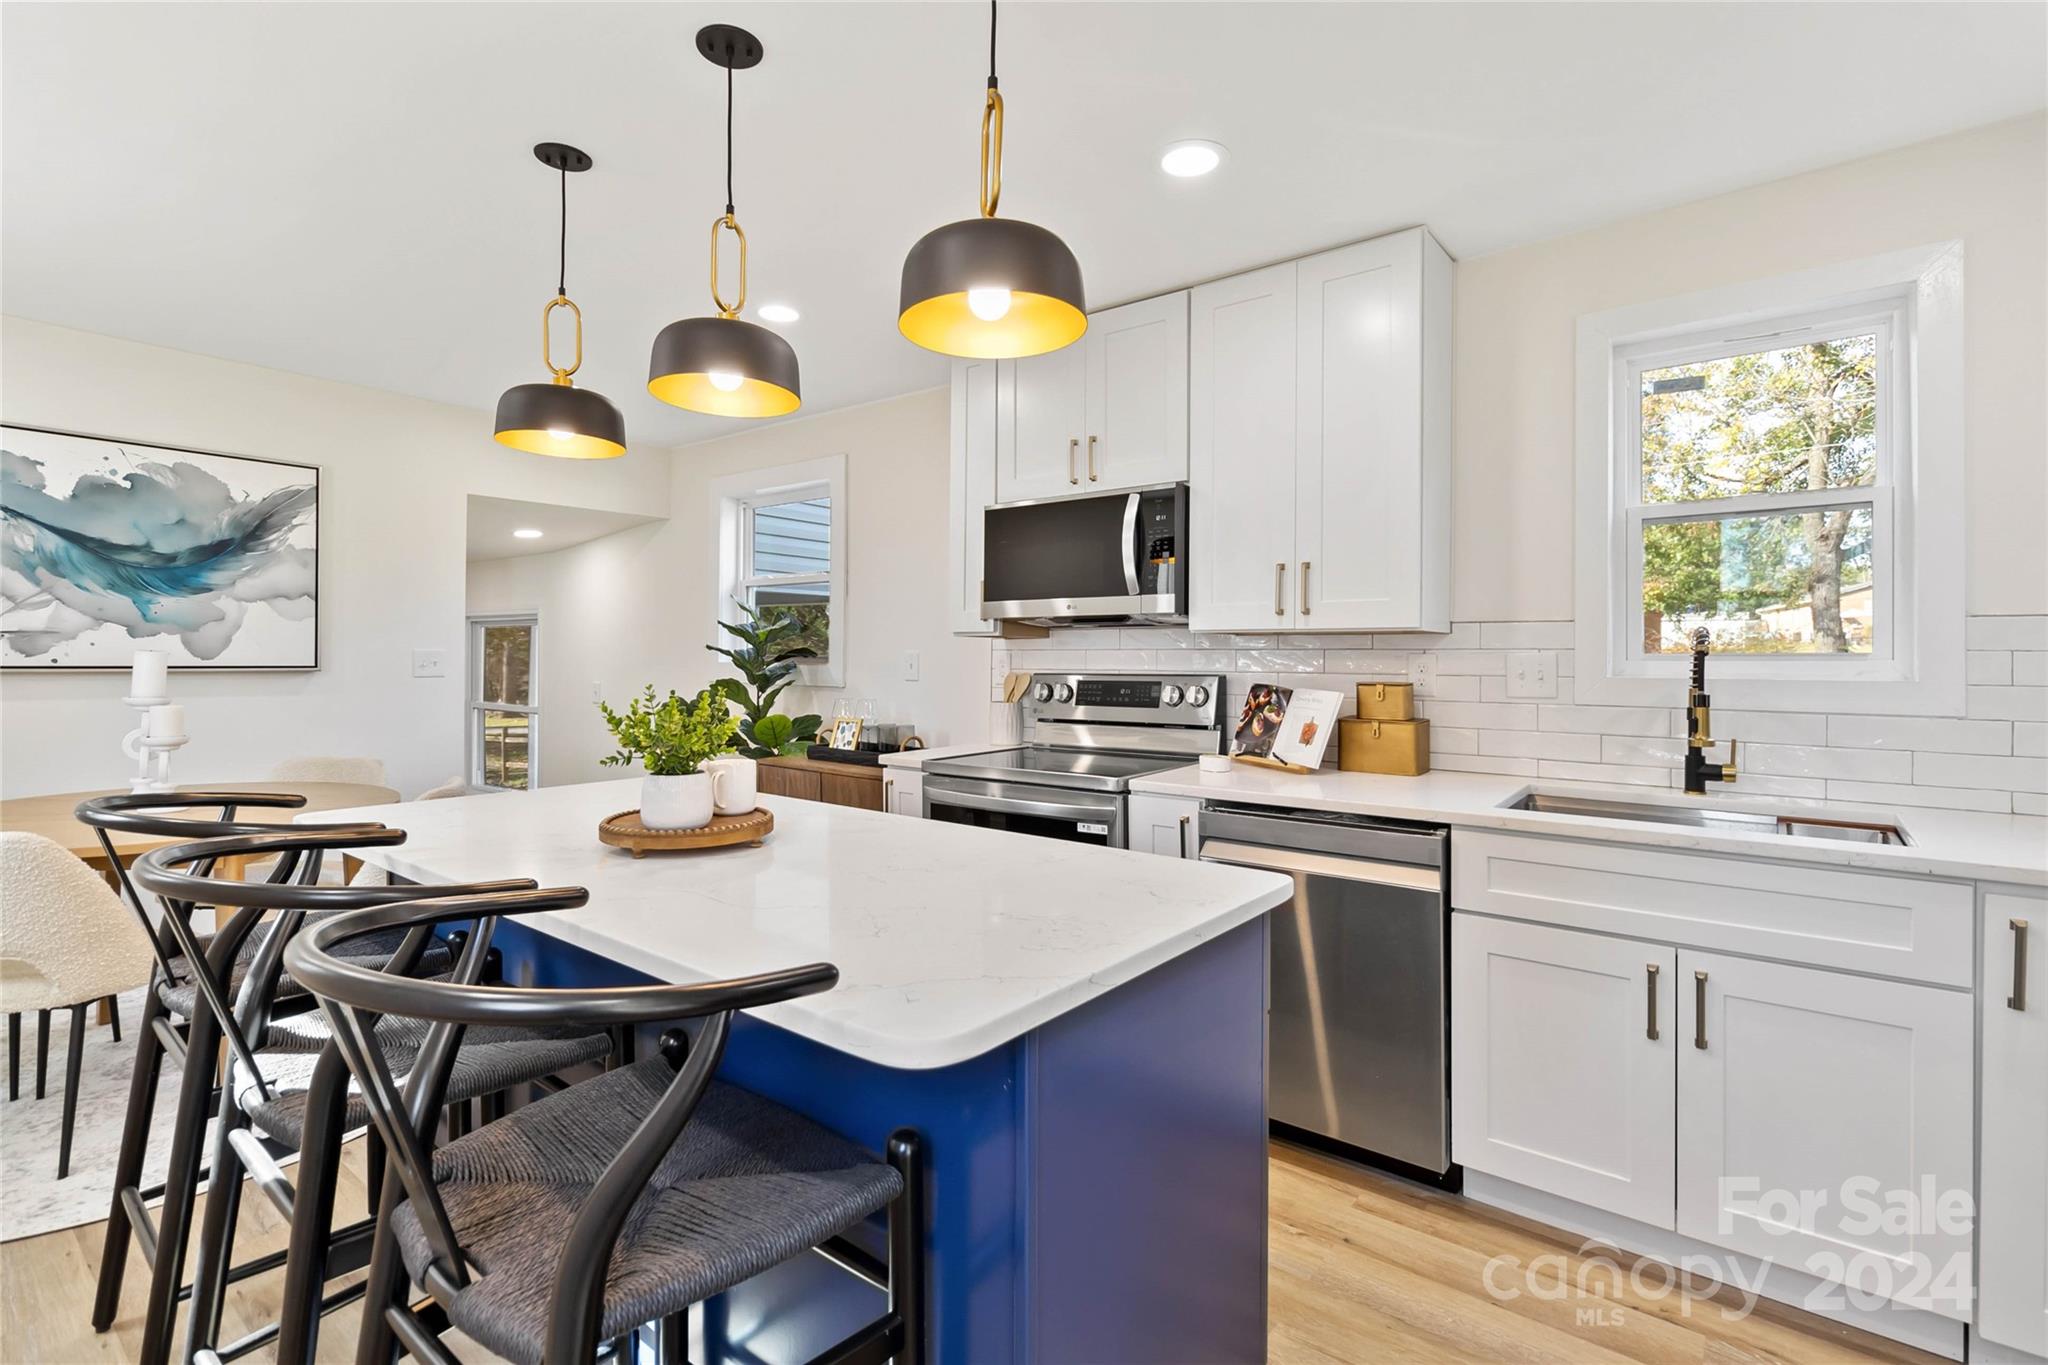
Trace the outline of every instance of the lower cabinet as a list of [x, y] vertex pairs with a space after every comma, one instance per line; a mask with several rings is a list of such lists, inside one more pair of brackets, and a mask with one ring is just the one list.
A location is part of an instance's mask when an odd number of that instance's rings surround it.
[[1177, 858], [1199, 858], [1199, 802], [1193, 799], [1135, 793], [1129, 798], [1127, 841], [1131, 849]]
[[883, 809], [888, 813], [905, 815], [915, 818], [922, 818], [922, 775], [921, 770], [891, 767], [883, 767]]
[[1983, 1340], [2048, 1358], [2048, 898], [2037, 892], [1992, 888], [1982, 894], [1983, 974], [1980, 1001], [1982, 1037], [1982, 1096], [1977, 1333]]
[[1973, 1005], [1968, 993], [1757, 960], [1680, 950], [1678, 954], [1677, 1232], [1953, 1318], [1967, 1316], [1971, 1245]]
[[883, 770], [877, 766], [858, 765], [811, 760], [803, 757], [785, 756], [758, 760], [757, 768], [758, 789], [763, 793], [871, 810], [883, 810]]
[[[1453, 1156], [1466, 1167], [1955, 1319], [1967, 1316], [1971, 1242], [1973, 1006], [1969, 993], [1458, 912], [1452, 930]], [[2037, 1120], [2031, 1158], [2041, 1166]]]
[[1452, 1156], [1460, 1164], [1667, 1230], [1674, 1227], [1676, 1029], [1673, 989], [1677, 954], [1666, 947], [1460, 913], [1452, 924]]

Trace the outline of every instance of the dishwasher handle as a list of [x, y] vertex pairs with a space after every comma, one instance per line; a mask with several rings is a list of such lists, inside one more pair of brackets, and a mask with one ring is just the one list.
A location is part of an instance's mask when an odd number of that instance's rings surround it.
[[1443, 891], [1442, 875], [1439, 868], [1347, 857], [1211, 839], [1201, 842], [1201, 860], [1283, 873], [1315, 876], [1436, 893]]

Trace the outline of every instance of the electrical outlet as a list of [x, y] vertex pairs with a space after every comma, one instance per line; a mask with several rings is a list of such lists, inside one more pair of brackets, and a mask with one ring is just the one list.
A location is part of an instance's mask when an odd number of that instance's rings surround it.
[[1557, 697], [1558, 658], [1556, 651], [1513, 651], [1506, 656], [1506, 691], [1510, 698], [1542, 699]]
[[1426, 697], [1434, 695], [1437, 676], [1437, 659], [1433, 653], [1420, 653], [1413, 656], [1411, 662], [1411, 678], [1417, 695]]
[[913, 650], [906, 650], [903, 655], [903, 680], [915, 682], [919, 680], [920, 674], [921, 660], [919, 651]]
[[446, 675], [446, 651], [435, 649], [415, 649], [412, 653], [412, 676], [416, 678], [440, 678]]

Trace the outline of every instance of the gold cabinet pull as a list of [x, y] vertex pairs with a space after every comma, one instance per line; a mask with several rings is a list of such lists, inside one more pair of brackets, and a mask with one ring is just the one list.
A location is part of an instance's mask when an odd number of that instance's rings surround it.
[[1090, 434], [1087, 439], [1087, 457], [1088, 477], [1091, 482], [1098, 480], [1096, 464], [1096, 456], [1097, 436]]
[[1284, 617], [1284, 562], [1276, 562], [1275, 588], [1274, 593], [1274, 612], [1276, 617]]
[[1079, 480], [1076, 473], [1076, 460], [1079, 443], [1078, 438], [1070, 438], [1069, 447], [1069, 485], [1078, 484]]
[[1179, 857], [1184, 860], [1189, 857], [1189, 836], [1191, 821], [1191, 817], [1183, 814], [1178, 820], [1179, 848]]
[[1299, 608], [1300, 615], [1307, 616], [1311, 613], [1309, 597], [1310, 567], [1310, 561], [1302, 561], [1300, 565], [1299, 592], [1300, 603]]
[[1709, 974], [1704, 971], [1695, 971], [1695, 1034], [1694, 1045], [1696, 1049], [1706, 1050], [1708, 1046], [1706, 1027], [1706, 988]]
[[2015, 918], [2008, 921], [2014, 937], [2013, 956], [2013, 990], [2006, 1003], [2009, 1009], [2022, 1012], [2026, 1011], [2026, 959], [2028, 920]]
[[1658, 1025], [1658, 980], [1660, 972], [1660, 965], [1652, 963], [1647, 965], [1647, 1024], [1646, 1035], [1648, 1040], [1657, 1041], [1660, 1037]]

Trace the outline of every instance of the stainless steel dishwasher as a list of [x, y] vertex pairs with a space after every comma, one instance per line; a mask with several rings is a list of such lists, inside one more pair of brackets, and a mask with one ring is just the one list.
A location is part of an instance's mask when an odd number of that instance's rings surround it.
[[1332, 813], [1298, 812], [1208, 804], [1201, 814], [1201, 858], [1291, 875], [1295, 896], [1270, 914], [1269, 1116], [1275, 1124], [1440, 1184], [1461, 1184], [1450, 1160], [1448, 1115], [1447, 902], [1448, 831]]

